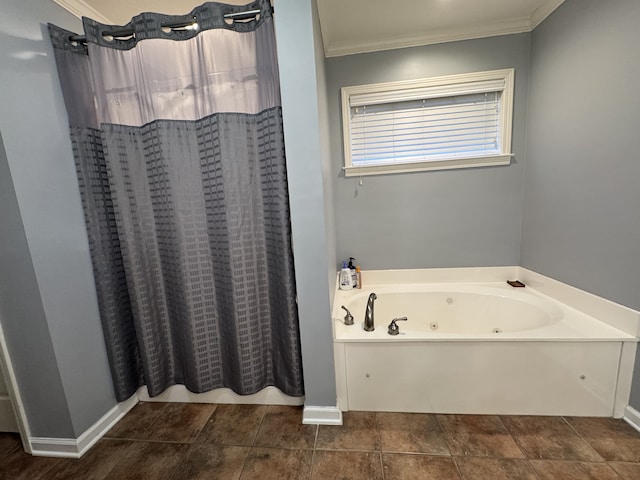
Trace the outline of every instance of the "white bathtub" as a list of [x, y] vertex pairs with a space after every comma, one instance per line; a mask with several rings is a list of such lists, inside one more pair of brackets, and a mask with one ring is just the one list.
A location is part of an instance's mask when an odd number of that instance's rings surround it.
[[[589, 307], [581, 311], [548, 295], [550, 286], [557, 282], [517, 267], [504, 267], [496, 269], [464, 269], [381, 272], [363, 272], [364, 290], [336, 291], [332, 316], [339, 406], [343, 410], [395, 411], [453, 413], [622, 416], [628, 402], [640, 314], [564, 285], [559, 291], [570, 291], [580, 307], [582, 296]], [[363, 328], [365, 308], [370, 292], [378, 296], [374, 304], [375, 331], [366, 333]], [[538, 287], [512, 288], [504, 280], [525, 277]], [[391, 319], [406, 316], [408, 321], [399, 321], [400, 335], [387, 334]], [[345, 326], [343, 305], [351, 311], [355, 320], [352, 326]], [[590, 309], [607, 317], [604, 321], [584, 312]]]

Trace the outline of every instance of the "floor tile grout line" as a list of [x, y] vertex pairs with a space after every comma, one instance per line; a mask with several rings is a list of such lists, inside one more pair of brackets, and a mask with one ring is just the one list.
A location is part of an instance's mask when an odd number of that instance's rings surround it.
[[260, 431], [264, 423], [266, 417], [269, 413], [271, 409], [269, 404], [267, 407], [264, 413], [261, 418], [258, 426], [254, 434], [253, 439], [251, 445], [252, 449], [254, 447]]
[[518, 440], [517, 436], [509, 429], [508, 424], [504, 421], [504, 417], [509, 417], [509, 415], [498, 415], [498, 417], [505, 430], [516, 446], [523, 456], [523, 458], [529, 460], [530, 458], [526, 451], [524, 447]]
[[250, 458], [256, 447], [255, 443], [256, 443], [257, 438], [264, 421], [270, 410], [270, 405], [267, 405], [265, 411], [253, 436], [253, 439], [249, 447], [249, 451], [246, 456], [239, 476], [238, 475], [238, 480], [241, 478], [244, 473]]
[[184, 444], [182, 445], [187, 445], [187, 449], [185, 453], [183, 454], [181, 459], [176, 464], [171, 474], [168, 478], [168, 480], [173, 480], [177, 473], [179, 468], [188, 457], [191, 452], [193, 445]]
[[[104, 479], [108, 478], [109, 474], [121, 463], [125, 461], [131, 454], [131, 451], [134, 447], [139, 442], [138, 440], [134, 440], [132, 441], [128, 439], [124, 439], [131, 442], [131, 444], [127, 446], [125, 450], [124, 455], [115, 462], [109, 470], [103, 477], [103, 479]], [[123, 439], [118, 439], [121, 440]]]
[[[199, 445], [214, 445], [217, 443], [205, 442], [198, 442], [194, 440], [161, 440], [142, 438], [138, 438], [130, 437], [126, 438], [108, 437], [101, 440], [112, 441], [117, 441], [140, 442], [146, 443], [169, 444], [176, 444]], [[236, 446], [236, 445], [230, 445], [228, 446]], [[223, 444], [217, 444], [218, 446]], [[243, 445], [237, 445], [238, 447]]]
[[466, 480], [462, 473], [455, 456], [452, 455], [451, 457], [459, 477], [462, 480]]
[[380, 425], [378, 419], [378, 412], [374, 412], [374, 419], [376, 431], [376, 434], [378, 438], [378, 449], [379, 461], [381, 470], [382, 480], [385, 480], [386, 475], [385, 474], [384, 466], [383, 451], [382, 438], [380, 430]]
[[[169, 406], [171, 402], [162, 402], [165, 404], [159, 410], [155, 417], [152, 418], [152, 419], [146, 427], [140, 433], [141, 435], [145, 433], [162, 417]], [[161, 403], [159, 402], [138, 402], [143, 404], [150, 403]]]
[[127, 456], [127, 452], [126, 451], [132, 448], [133, 443], [132, 442], [130, 446], [129, 444], [125, 450], [125, 456], [124, 454], [123, 457], [119, 459], [115, 462], [113, 464], [108, 470], [102, 477], [102, 478], [98, 480], [102, 480], [107, 479], [109, 475], [122, 460]]
[[596, 447], [589, 442], [587, 438], [585, 438], [579, 430], [564, 416], [560, 417], [563, 419], [565, 423], [569, 425], [569, 426], [578, 436], [581, 439], [600, 456], [604, 462], [608, 462], [609, 460], [604, 457], [596, 448]]
[[522, 443], [518, 435], [511, 431], [508, 424], [503, 421], [503, 417], [526, 417], [530, 415], [501, 415], [500, 419], [504, 425], [516, 446], [524, 456], [528, 460], [546, 460], [542, 458], [533, 458], [529, 453], [529, 452]]
[[308, 475], [309, 480], [313, 479], [313, 472], [315, 461], [317, 447], [317, 443], [319, 434], [320, 424], [315, 424], [316, 429], [314, 437], [313, 449], [312, 453], [311, 464], [309, 471], [309, 477]]
[[404, 451], [384, 450], [379, 451], [383, 454], [407, 455], [410, 456], [419, 456], [438, 457], [449, 458], [453, 456], [451, 453], [436, 453], [432, 452], [410, 451]]
[[[309, 480], [311, 480], [313, 477], [313, 471], [315, 462], [316, 452], [315, 445], [315, 441], [314, 444], [314, 448], [312, 452], [311, 463], [309, 471]], [[317, 432], [318, 428], [316, 431], [316, 438], [317, 436]]]
[[313, 447], [314, 451], [317, 449], [317, 445], [319, 434], [320, 429], [320, 425], [318, 424], [315, 425], [316, 429], [314, 439]]
[[209, 404], [214, 406], [213, 409], [197, 431], [192, 437], [190, 442], [187, 442], [192, 445], [198, 443], [197, 440], [203, 430], [208, 423], [211, 418], [217, 410], [219, 405], [219, 404], [215, 403], [211, 403], [213, 404]]
[[251, 446], [245, 458], [243, 463], [242, 468], [238, 477], [238, 479], [242, 478], [250, 458], [252, 454], [255, 447]]
[[537, 470], [536, 470], [531, 462], [531, 459], [527, 458], [525, 458], [525, 460], [527, 464], [533, 473], [535, 475], [536, 479], [540, 480], [541, 478]]

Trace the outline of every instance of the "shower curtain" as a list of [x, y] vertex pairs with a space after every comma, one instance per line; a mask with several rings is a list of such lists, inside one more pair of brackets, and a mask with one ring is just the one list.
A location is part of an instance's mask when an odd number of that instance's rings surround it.
[[[242, 7], [209, 2], [182, 17], [148, 13], [134, 17], [127, 26], [108, 26], [84, 17], [85, 44], [73, 33], [49, 24], [49, 28], [70, 123], [70, 132], [93, 263], [99, 307], [116, 394], [121, 402], [145, 384], [153, 397], [172, 385], [182, 384], [196, 394], [224, 386], [243, 396], [273, 385], [290, 396], [303, 396], [303, 390], [278, 74], [270, 1], [260, 0]], [[224, 14], [259, 9], [261, 14], [243, 22], [225, 19]]]

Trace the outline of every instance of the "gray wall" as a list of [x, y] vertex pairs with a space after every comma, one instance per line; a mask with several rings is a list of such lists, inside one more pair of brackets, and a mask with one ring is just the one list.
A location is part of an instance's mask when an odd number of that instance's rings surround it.
[[312, 406], [336, 406], [336, 395], [330, 315], [330, 295], [327, 281], [329, 242], [327, 231], [322, 168], [323, 162], [321, 133], [320, 104], [317, 84], [322, 83], [315, 57], [317, 25], [314, 21], [313, 0], [278, 0], [275, 19], [282, 95], [285, 141], [291, 210], [292, 235], [295, 260], [297, 290], [305, 389], [305, 404]]
[[[0, 103], [5, 114], [0, 117], [0, 130], [3, 134], [6, 159], [2, 159], [6, 175], [2, 176], [3, 193], [14, 200], [0, 206], [3, 219], [8, 219], [10, 227], [2, 229], [0, 267], [1, 310], [12, 362], [18, 373], [19, 388], [28, 406], [31, 435], [50, 437], [77, 437], [115, 405], [98, 312], [87, 240], [68, 131], [66, 114], [51, 48], [43, 22], [51, 22], [76, 31], [80, 29], [80, 21], [51, 2], [32, 0], [3, 0], [0, 21]], [[13, 192], [6, 186], [12, 179]]]
[[533, 33], [524, 219], [523, 225], [522, 264], [526, 267], [636, 309], [640, 308], [640, 201], [638, 153], [640, 149], [640, 105], [637, 100], [637, 90], [640, 77], [640, 58], [636, 48], [640, 41], [640, 3], [634, 0], [610, 2], [591, 0], [568, 0]]
[[32, 435], [43, 436], [48, 432], [54, 432], [61, 437], [73, 437], [74, 433], [54, 353], [22, 222], [3, 143], [0, 136], [0, 246], [0, 319], [27, 416]]
[[335, 266], [337, 262], [335, 220], [333, 164], [330, 149], [331, 145], [330, 138], [329, 99], [327, 94], [326, 71], [326, 63], [318, 14], [315, 1], [314, 6], [314, 39], [316, 66], [320, 143], [320, 150], [322, 165], [323, 190], [327, 247], [327, 270], [330, 297], [332, 302], [337, 280], [337, 274]]
[[[410, 268], [512, 265], [519, 264], [525, 139], [526, 101], [528, 89], [530, 34], [521, 34], [333, 58], [327, 59], [327, 78], [330, 112], [337, 247], [338, 260], [354, 255], [364, 269]], [[516, 80], [514, 106], [513, 149], [515, 156], [510, 166], [490, 167], [362, 177], [362, 186], [357, 178], [345, 178], [342, 172], [343, 162], [340, 98], [340, 88], [345, 86], [384, 82], [498, 69], [516, 68]]]
[[[640, 309], [640, 162], [640, 105], [637, 92], [640, 78], [640, 29], [640, 2], [633, 0], [602, 1], [596, 0], [568, 0], [533, 32], [532, 43], [527, 158], [522, 243], [522, 265], [533, 270], [635, 309]], [[632, 406], [640, 409], [640, 363], [636, 369]]]

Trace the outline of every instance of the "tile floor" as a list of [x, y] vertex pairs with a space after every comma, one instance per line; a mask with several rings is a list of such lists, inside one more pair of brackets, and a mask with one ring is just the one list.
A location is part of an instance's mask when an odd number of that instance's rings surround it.
[[432, 479], [480, 480], [487, 479], [640, 480], [640, 434], [621, 420], [605, 418], [449, 415], [356, 412], [344, 413], [344, 426], [325, 426], [301, 425], [301, 408], [277, 406], [156, 403], [140, 403], [80, 460], [33, 457], [22, 452], [19, 438], [11, 434], [0, 434], [0, 479], [15, 480], [130, 480], [279, 479], [328, 480], [332, 479], [365, 480]]

